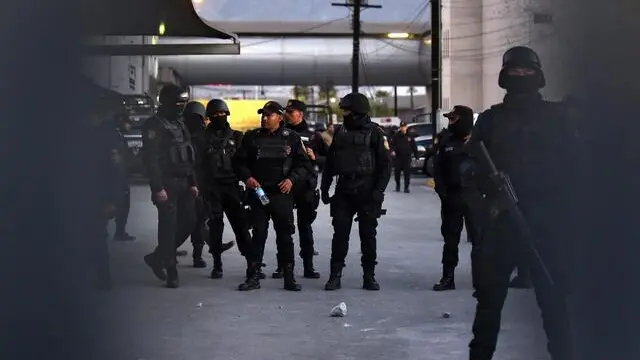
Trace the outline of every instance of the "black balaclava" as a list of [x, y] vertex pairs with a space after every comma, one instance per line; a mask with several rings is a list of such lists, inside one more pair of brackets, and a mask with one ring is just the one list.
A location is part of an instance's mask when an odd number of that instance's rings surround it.
[[360, 128], [365, 125], [368, 121], [369, 119], [368, 115], [364, 114], [361, 114], [352, 113], [343, 116], [345, 117], [343, 117], [345, 129], [351, 130]]
[[505, 75], [505, 86], [507, 93], [512, 94], [530, 94], [537, 93], [540, 88], [540, 82], [538, 74], [519, 76]]
[[170, 120], [176, 120], [181, 116], [186, 106], [189, 99], [189, 95], [187, 91], [181, 87], [173, 84], [165, 85], [160, 91], [159, 98], [160, 105], [159, 106], [158, 113]]
[[219, 116], [210, 116], [209, 118], [211, 122], [210, 121], [209, 127], [210, 127], [215, 130], [221, 130], [225, 129], [230, 126], [229, 125], [228, 120], [228, 116], [226, 115], [223, 115]]
[[463, 139], [470, 134], [473, 127], [473, 116], [469, 117], [470, 116], [461, 115], [457, 121], [452, 124], [448, 125], [448, 129], [456, 139], [462, 140]]

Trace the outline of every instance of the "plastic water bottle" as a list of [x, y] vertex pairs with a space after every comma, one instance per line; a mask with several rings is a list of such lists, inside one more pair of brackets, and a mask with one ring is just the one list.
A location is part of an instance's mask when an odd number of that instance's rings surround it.
[[269, 204], [270, 202], [269, 198], [268, 197], [262, 188], [258, 187], [255, 191], [262, 205], [265, 206]]

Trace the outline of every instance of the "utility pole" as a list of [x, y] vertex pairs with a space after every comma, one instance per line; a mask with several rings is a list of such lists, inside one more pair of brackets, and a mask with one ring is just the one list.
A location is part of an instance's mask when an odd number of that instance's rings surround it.
[[431, 118], [433, 133], [434, 137], [439, 130], [437, 125], [438, 119], [437, 110], [441, 108], [441, 96], [442, 90], [441, 77], [442, 71], [441, 36], [441, 0], [431, 0], [431, 75], [432, 73], [431, 82]]
[[367, 0], [347, 0], [346, 3], [332, 3], [331, 6], [340, 6], [353, 8], [353, 19], [352, 23], [353, 35], [353, 44], [352, 67], [352, 92], [357, 93], [359, 90], [359, 76], [360, 54], [360, 45], [361, 25], [360, 16], [362, 8], [382, 8], [382, 5], [369, 5]]

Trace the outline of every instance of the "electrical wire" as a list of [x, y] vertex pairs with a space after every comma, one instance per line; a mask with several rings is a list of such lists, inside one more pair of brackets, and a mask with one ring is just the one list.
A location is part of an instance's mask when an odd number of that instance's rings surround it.
[[[329, 25], [342, 20], [348, 20], [349, 18], [347, 15], [346, 17], [333, 19], [313, 26], [299, 31], [293, 32], [293, 34], [298, 35], [305, 34], [316, 29]], [[272, 42], [281, 40], [284, 37], [279, 37], [275, 38], [271, 38], [251, 43], [246, 44], [242, 44], [242, 47], [245, 48]], [[268, 37], [268, 33], [264, 35]]]

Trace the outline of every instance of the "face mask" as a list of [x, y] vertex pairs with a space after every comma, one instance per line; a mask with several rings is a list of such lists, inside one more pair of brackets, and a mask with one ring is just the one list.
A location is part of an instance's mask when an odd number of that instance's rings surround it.
[[210, 126], [215, 129], [224, 129], [228, 124], [227, 116], [226, 115], [224, 116], [215, 116], [210, 118], [211, 121]]
[[525, 94], [535, 92], [539, 90], [539, 80], [537, 76], [533, 75], [527, 76], [508, 76], [505, 86], [509, 93], [521, 94]]

